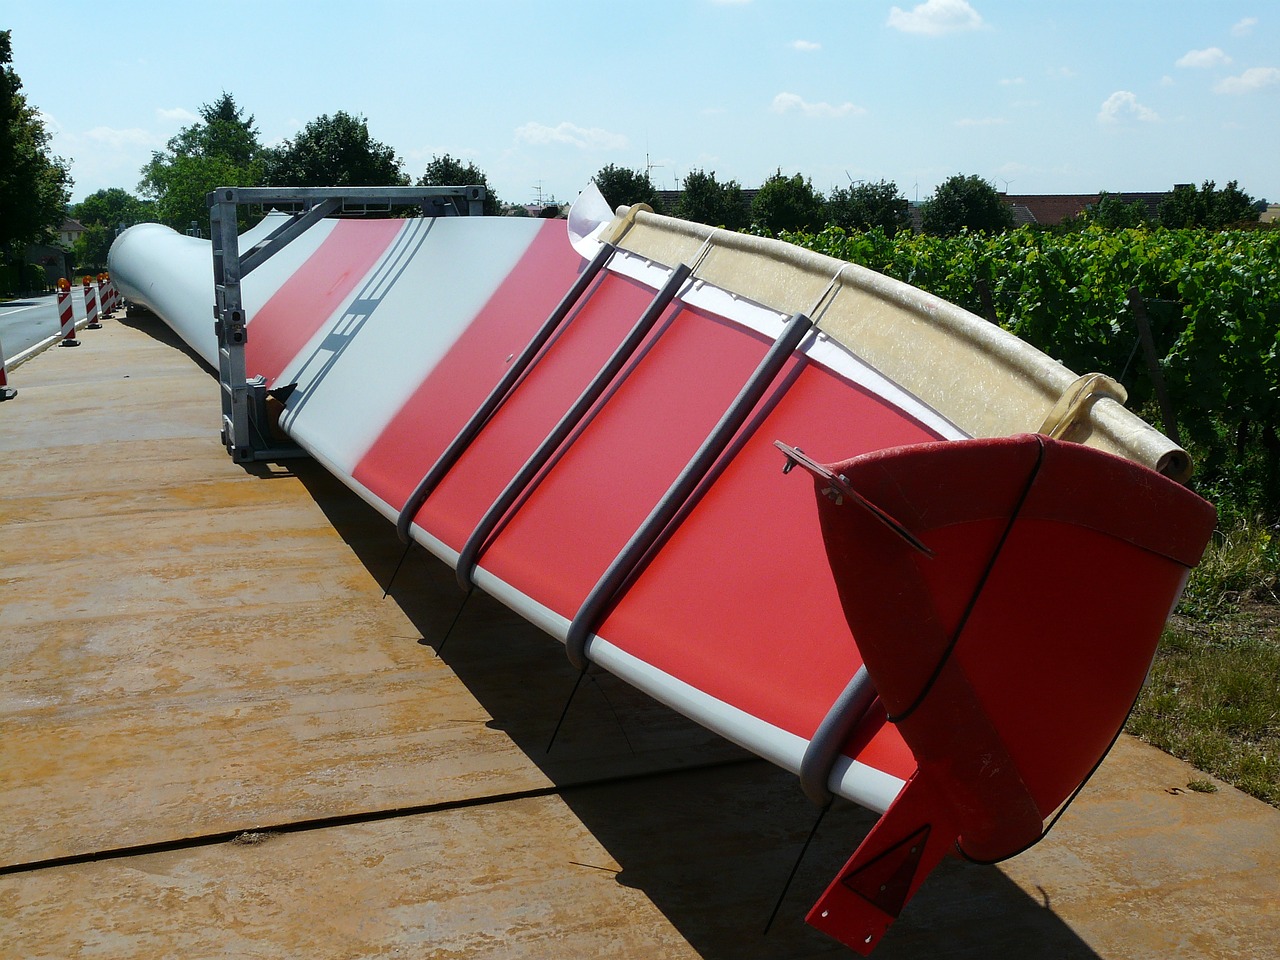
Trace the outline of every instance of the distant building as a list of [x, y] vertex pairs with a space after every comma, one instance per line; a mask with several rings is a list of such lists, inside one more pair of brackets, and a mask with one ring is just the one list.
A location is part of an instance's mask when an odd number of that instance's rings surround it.
[[85, 232], [85, 227], [80, 221], [66, 216], [57, 232], [50, 229], [46, 243], [28, 245], [25, 252], [25, 261], [40, 267], [44, 272], [47, 282], [50, 286], [55, 285], [58, 279], [70, 277], [68, 255], [77, 239]]
[[[1101, 198], [1101, 194], [1014, 195], [1001, 193], [1002, 200], [1012, 208], [1015, 226], [1026, 225], [1054, 226], [1081, 214], [1089, 207], [1097, 204]], [[1167, 196], [1166, 192], [1119, 192], [1107, 194], [1125, 203], [1139, 202], [1143, 204], [1147, 218], [1153, 220], [1157, 219], [1160, 202]]]
[[58, 232], [58, 243], [65, 248], [70, 249], [78, 238], [85, 232], [85, 227], [77, 220], [68, 216], [64, 220]]

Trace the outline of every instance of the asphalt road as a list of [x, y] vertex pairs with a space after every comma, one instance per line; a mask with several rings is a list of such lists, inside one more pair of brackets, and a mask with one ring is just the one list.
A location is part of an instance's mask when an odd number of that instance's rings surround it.
[[[56, 294], [10, 301], [0, 302], [0, 351], [5, 359], [10, 361], [17, 355], [58, 334], [60, 329], [56, 300]], [[84, 294], [81, 287], [75, 286], [71, 291], [74, 313], [78, 321], [85, 316]]]

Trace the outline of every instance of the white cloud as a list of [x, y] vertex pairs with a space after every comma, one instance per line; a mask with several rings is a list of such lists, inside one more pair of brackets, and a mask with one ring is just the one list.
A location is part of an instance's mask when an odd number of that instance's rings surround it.
[[1004, 118], [990, 117], [983, 118], [963, 118], [954, 122], [954, 126], [963, 128], [976, 127], [987, 127], [1007, 125], [1010, 121]]
[[1229, 64], [1233, 61], [1223, 50], [1217, 47], [1212, 47], [1201, 50], [1191, 50], [1175, 62], [1176, 66], [1186, 68], [1207, 68]]
[[1280, 83], [1280, 68], [1270, 67], [1253, 67], [1245, 70], [1241, 75], [1225, 78], [1217, 83], [1213, 88], [1215, 92], [1227, 94], [1242, 94], [1251, 92]]
[[1013, 77], [1011, 78], [1002, 78], [999, 82], [1000, 85], [1005, 86], [1017, 86], [1022, 85], [1026, 82], [1023, 77]]
[[825, 102], [811, 103], [806, 101], [798, 95], [786, 91], [776, 95], [772, 102], [771, 108], [773, 112], [782, 113], [797, 111], [808, 117], [830, 118], [851, 115], [861, 115], [867, 113], [866, 109], [849, 102], [838, 105], [833, 105]]
[[1106, 123], [1118, 123], [1122, 118], [1131, 117], [1144, 122], [1154, 122], [1160, 119], [1155, 112], [1138, 102], [1136, 95], [1129, 91], [1116, 91], [1103, 103], [1098, 116], [1098, 121]]
[[159, 120], [166, 123], [179, 123], [188, 124], [196, 122], [201, 118], [182, 107], [176, 108], [157, 108], [156, 115]]
[[1245, 36], [1251, 33], [1253, 28], [1258, 22], [1257, 18], [1253, 17], [1246, 17], [1237, 22], [1231, 29], [1231, 33], [1235, 36], [1240, 37]]
[[821, 44], [816, 42], [804, 40], [794, 40], [790, 45], [792, 49], [802, 52], [813, 52], [821, 49]]
[[537, 145], [556, 144], [566, 144], [582, 149], [607, 150], [621, 150], [629, 146], [629, 140], [625, 135], [594, 127], [584, 128], [568, 122], [562, 122], [553, 127], [535, 122], [529, 122], [516, 129], [515, 136], [518, 141]]
[[979, 28], [983, 22], [981, 17], [966, 0], [927, 0], [907, 12], [896, 6], [891, 8], [887, 23], [889, 27], [905, 32], [933, 36]]

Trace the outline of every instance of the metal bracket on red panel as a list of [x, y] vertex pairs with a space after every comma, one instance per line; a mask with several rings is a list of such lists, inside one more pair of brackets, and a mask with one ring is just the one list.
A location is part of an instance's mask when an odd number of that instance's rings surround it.
[[590, 412], [607, 388], [621, 376], [626, 376], [623, 369], [693, 273], [693, 268], [681, 262], [672, 272], [628, 333], [572, 405], [487, 510], [462, 547], [456, 562], [455, 573], [460, 586], [466, 592], [473, 587], [472, 576], [491, 535], [525, 490], [530, 487], [546, 465]]
[[509, 366], [501, 379], [421, 480], [404, 504], [397, 519], [397, 534], [405, 545], [410, 544], [410, 530], [413, 520], [426, 500], [481, 432], [490, 419], [508, 398], [528, 369], [536, 363], [543, 348], [573, 310], [590, 295], [588, 289], [617, 248], [611, 244], [603, 244], [598, 251], [519, 355]]
[[588, 641], [609, 607], [642, 560], [667, 530], [742, 427], [795, 351], [813, 328], [813, 321], [803, 313], [795, 313], [789, 320], [775, 341], [702, 444], [590, 592], [571, 623], [565, 641], [566, 652], [571, 662], [580, 670], [586, 670]]
[[935, 553], [904, 525], [889, 514], [856, 491], [843, 475], [838, 475], [805, 454], [798, 448], [775, 439], [774, 444], [787, 458], [782, 472], [788, 473], [797, 465], [802, 467], [818, 478], [826, 481], [830, 486], [820, 492], [840, 505], [846, 497], [864, 508], [916, 550], [929, 557]]

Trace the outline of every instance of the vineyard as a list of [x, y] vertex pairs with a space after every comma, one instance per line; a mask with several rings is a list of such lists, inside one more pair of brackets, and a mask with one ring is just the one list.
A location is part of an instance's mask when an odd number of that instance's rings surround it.
[[1198, 463], [1194, 489], [1216, 503], [1226, 524], [1241, 519], [1280, 520], [1280, 230], [1089, 229], [1059, 234], [1024, 228], [997, 234], [968, 233], [948, 238], [902, 232], [891, 238], [879, 230], [861, 233], [830, 227], [819, 233], [783, 233], [780, 239], [871, 268], [929, 291], [1001, 325], [1077, 372], [1104, 372], [1123, 382], [1129, 393], [1131, 407], [1159, 427], [1163, 421], [1146, 361], [1139, 347], [1138, 311], [1148, 316], [1158, 364], [1176, 420], [1178, 437]]

